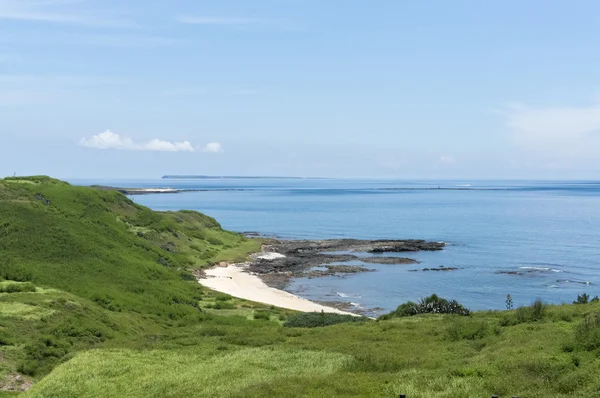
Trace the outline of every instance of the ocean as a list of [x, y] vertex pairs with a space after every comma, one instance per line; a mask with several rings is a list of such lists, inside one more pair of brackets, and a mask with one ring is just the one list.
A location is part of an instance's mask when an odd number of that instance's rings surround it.
[[[204, 191], [173, 194], [155, 194], [131, 197], [138, 203], [156, 210], [196, 210], [216, 218], [226, 229], [242, 232], [253, 232], [285, 239], [357, 238], [362, 239], [422, 239], [448, 242], [444, 251], [411, 253], [406, 255], [422, 262], [414, 265], [364, 265], [377, 271], [339, 277], [301, 278], [294, 280], [287, 290], [310, 300], [325, 301], [343, 301], [374, 313], [390, 312], [399, 304], [435, 293], [443, 297], [457, 300], [472, 310], [505, 309], [507, 293], [511, 295], [515, 306], [527, 305], [538, 298], [550, 303], [572, 302], [580, 294], [600, 295], [600, 183], [592, 181], [426, 181], [327, 179], [242, 179], [225, 178], [192, 180], [181, 179], [151, 180], [70, 180], [75, 185], [97, 184], [132, 188], [157, 188], [200, 189]], [[422, 271], [441, 266], [458, 268], [454, 271]]]

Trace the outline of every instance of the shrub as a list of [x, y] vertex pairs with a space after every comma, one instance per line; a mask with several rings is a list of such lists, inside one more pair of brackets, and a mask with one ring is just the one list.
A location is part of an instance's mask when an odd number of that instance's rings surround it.
[[9, 284], [2, 286], [0, 286], [0, 293], [6, 293], [29, 292], [35, 292], [36, 290], [35, 286], [31, 283], [28, 282], [24, 283], [15, 283]]
[[236, 306], [232, 303], [220, 301], [218, 301], [213, 305], [208, 307], [211, 308], [219, 310], [236, 309]]
[[589, 298], [588, 294], [584, 293], [581, 295], [579, 295], [577, 296], [577, 300], [572, 303], [574, 304], [586, 304], [589, 302]]
[[22, 282], [27, 282], [32, 280], [32, 274], [27, 270], [23, 267], [12, 262], [11, 258], [4, 259], [0, 257], [0, 279], [10, 280]]
[[532, 305], [531, 307], [532, 309], [532, 319], [536, 321], [542, 319], [544, 315], [546, 310], [546, 306], [542, 301], [541, 299], [536, 299]]
[[506, 306], [507, 310], [512, 310], [513, 308], [513, 300], [511, 295], [509, 294], [507, 294], [506, 299]]
[[544, 318], [546, 312], [547, 306], [541, 299], [538, 299], [533, 302], [531, 306], [517, 308], [515, 313], [515, 317], [511, 323], [509, 320], [502, 324], [502, 326], [512, 325], [529, 322], [538, 321]]
[[267, 320], [267, 321], [270, 320], [270, 311], [266, 310], [255, 310], [253, 316], [254, 319], [256, 320], [260, 319]]
[[9, 331], [4, 330], [0, 330], [0, 346], [5, 346], [12, 345], [14, 344], [14, 340], [12, 335], [7, 332]]
[[351, 323], [368, 321], [369, 318], [342, 314], [330, 313], [324, 313], [323, 311], [320, 313], [315, 312], [307, 313], [303, 313], [290, 316], [284, 324], [285, 327], [304, 327], [308, 328], [328, 326], [341, 323]]
[[232, 296], [222, 293], [218, 293], [215, 297], [216, 300], [219, 301], [228, 301], [232, 299]]
[[217, 238], [213, 237], [208, 237], [206, 240], [211, 244], [216, 246], [220, 246], [224, 243], [222, 241]]
[[575, 329], [575, 340], [583, 349], [590, 351], [600, 348], [600, 313], [597, 312], [587, 315], [581, 323]]
[[183, 271], [179, 273], [182, 280], [189, 281], [196, 281], [196, 279], [194, 275], [188, 272]]
[[418, 303], [408, 302], [401, 305], [393, 312], [380, 317], [381, 320], [390, 319], [396, 317], [412, 316], [415, 315], [428, 313], [441, 314], [455, 314], [465, 316], [470, 315], [470, 311], [455, 300], [451, 300], [449, 301], [434, 294], [430, 296], [422, 299]]
[[17, 371], [22, 374], [30, 376], [34, 376], [36, 373], [39, 367], [39, 363], [37, 361], [31, 360], [27, 360], [21, 363], [20, 363], [18, 367], [17, 366]]

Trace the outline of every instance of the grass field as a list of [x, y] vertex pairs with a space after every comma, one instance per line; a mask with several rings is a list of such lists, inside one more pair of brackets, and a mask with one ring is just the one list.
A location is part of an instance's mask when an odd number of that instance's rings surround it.
[[[222, 260], [243, 259], [262, 243], [222, 230], [215, 220], [195, 212], [158, 213], [136, 205], [120, 193], [72, 186], [46, 177], [0, 180], [0, 396], [17, 394], [34, 397], [294, 397], [356, 396], [361, 397], [396, 397], [402, 393], [410, 398], [514, 396], [527, 397], [600, 397], [600, 302], [547, 307], [542, 303], [510, 311], [474, 312], [467, 316], [431, 314], [408, 316], [400, 309], [384, 319], [320, 326], [319, 319], [302, 318], [290, 311], [241, 300], [202, 288], [192, 277], [192, 271]], [[344, 317], [323, 319], [323, 324], [344, 322]]]

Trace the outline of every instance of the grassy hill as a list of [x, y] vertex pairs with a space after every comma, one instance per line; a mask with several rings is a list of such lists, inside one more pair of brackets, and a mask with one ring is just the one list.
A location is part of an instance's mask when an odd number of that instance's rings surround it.
[[[73, 351], [111, 340], [127, 339], [147, 333], [156, 333], [160, 327], [200, 322], [208, 315], [199, 305], [207, 296], [192, 274], [198, 268], [225, 258], [240, 259], [259, 248], [260, 242], [223, 230], [215, 220], [196, 212], [176, 212], [158, 213], [136, 204], [120, 193], [75, 186], [45, 177], [0, 179], [0, 279], [5, 286], [13, 286], [12, 293], [0, 293], [0, 345], [4, 346], [3, 360], [0, 365], [6, 371], [16, 362], [22, 372], [32, 375], [44, 374]], [[21, 293], [20, 285], [30, 287]]]
[[530, 397], [600, 397], [600, 303], [557, 306], [535, 305], [510, 311], [476, 312], [466, 316], [430, 314], [408, 316], [407, 305], [378, 321], [343, 323], [320, 328], [332, 319], [306, 318], [289, 311], [240, 300], [204, 289], [193, 280], [193, 271], [225, 259], [240, 260], [262, 243], [221, 229], [216, 220], [195, 212], [154, 212], [136, 204], [117, 192], [78, 187], [45, 177], [0, 179], [0, 396], [18, 394], [28, 397], [188, 397], [333, 396], [396, 397], [401, 393], [411, 397], [482, 397], [494, 395]]

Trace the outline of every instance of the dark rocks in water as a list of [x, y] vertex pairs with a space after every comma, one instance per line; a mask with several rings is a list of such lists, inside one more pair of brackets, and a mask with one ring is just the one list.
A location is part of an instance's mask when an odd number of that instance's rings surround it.
[[259, 259], [250, 264], [249, 268], [250, 272], [261, 274], [270, 273], [287, 272], [299, 274], [303, 273], [309, 269], [337, 262], [341, 263], [356, 260], [356, 256], [350, 255], [314, 254], [298, 254], [294, 256], [287, 256], [282, 258], [278, 258], [273, 260]]
[[448, 267], [440, 266], [436, 268], [424, 268], [423, 271], [451, 271], [458, 270], [458, 268], [454, 267]]
[[336, 276], [335, 275], [339, 276], [341, 274], [348, 274], [364, 272], [373, 272], [376, 270], [366, 268], [364, 267], [348, 265], [325, 265], [326, 270], [311, 270], [306, 273], [306, 276], [311, 277]]
[[[400, 248], [411, 249], [405, 251], [434, 250], [442, 250], [445, 244], [438, 242], [429, 242], [422, 240], [367, 240], [345, 239], [332, 239], [328, 240], [271, 240], [263, 247], [264, 253], [277, 253], [283, 256], [269, 259], [258, 257], [248, 264], [248, 271], [258, 275], [267, 285], [281, 289], [285, 287], [293, 277], [316, 277], [348, 274], [360, 272], [369, 272], [374, 270], [356, 265], [361, 262], [387, 264], [411, 264], [418, 263], [418, 261], [406, 258], [376, 256], [368, 257], [360, 257], [350, 253], [355, 252], [370, 252], [378, 248]], [[318, 267], [323, 269], [314, 269]]]
[[524, 275], [524, 273], [519, 271], [497, 271], [496, 274], [500, 274], [515, 275]]
[[[426, 272], [429, 271], [454, 271], [460, 269], [456, 267], [450, 267], [440, 266], [436, 268], [425, 268], [421, 270]], [[416, 272], [420, 271], [415, 269], [413, 270], [408, 270], [411, 272]]]
[[371, 253], [401, 252], [435, 251], [442, 250], [446, 244], [443, 242], [429, 242], [422, 240], [407, 240], [405, 241], [390, 242], [385, 241], [375, 242], [382, 244], [377, 244], [368, 252]]
[[52, 203], [47, 199], [40, 193], [36, 193], [35, 195], [35, 199], [42, 202], [44, 205], [48, 206]]
[[371, 272], [375, 271], [375, 270], [359, 266], [345, 265], [327, 265], [326, 268], [327, 268], [329, 272], [336, 273], [352, 273], [367, 272]]
[[241, 234], [247, 237], [251, 237], [256, 238], [264, 236], [261, 233], [252, 231], [243, 231], [245, 232], [241, 232]]
[[305, 240], [283, 241], [275, 241], [264, 250], [286, 254], [344, 251], [365, 252], [375, 253], [396, 252], [402, 252], [433, 251], [442, 250], [445, 246], [445, 242], [430, 242], [423, 240], [367, 240], [345, 239], [331, 239], [327, 240]]
[[360, 260], [366, 263], [379, 264], [415, 264], [420, 262], [413, 259], [401, 257], [361, 257]]

